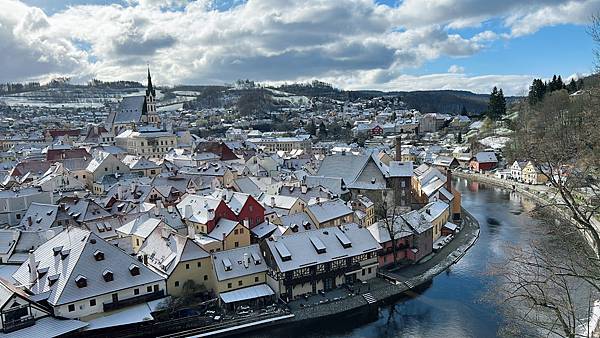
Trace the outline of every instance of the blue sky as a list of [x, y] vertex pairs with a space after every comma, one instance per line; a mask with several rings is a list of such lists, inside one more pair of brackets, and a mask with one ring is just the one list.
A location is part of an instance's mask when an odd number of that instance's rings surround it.
[[548, 78], [556, 73], [566, 78], [575, 74], [589, 74], [593, 67], [593, 43], [585, 31], [591, 14], [600, 12], [600, 0], [507, 0], [494, 2], [478, 0], [335, 0], [225, 0], [219, 1], [165, 0], [0, 0], [0, 45], [5, 52], [0, 58], [0, 66], [8, 70], [0, 74], [0, 82], [37, 80], [45, 81], [57, 76], [70, 76], [74, 81], [85, 82], [92, 78], [142, 80], [149, 61], [158, 82], [169, 85], [182, 83], [209, 84], [229, 83], [243, 77], [266, 83], [323, 80], [348, 89], [416, 90], [421, 89], [460, 89], [487, 93], [492, 86], [501, 86], [510, 94], [522, 94], [534, 77]]

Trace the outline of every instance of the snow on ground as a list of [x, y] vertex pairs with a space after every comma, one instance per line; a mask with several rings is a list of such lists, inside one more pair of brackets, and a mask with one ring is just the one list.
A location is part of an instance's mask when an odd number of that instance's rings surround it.
[[498, 135], [504, 136], [509, 135], [513, 133], [513, 131], [507, 128], [502, 127], [500, 128], [495, 129], [495, 134]]
[[503, 149], [510, 140], [511, 139], [509, 137], [501, 136], [490, 136], [480, 140], [478, 141], [484, 146], [495, 149]]

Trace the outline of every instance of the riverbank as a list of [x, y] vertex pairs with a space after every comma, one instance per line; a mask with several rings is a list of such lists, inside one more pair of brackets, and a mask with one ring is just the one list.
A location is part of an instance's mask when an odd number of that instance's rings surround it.
[[[529, 185], [508, 180], [498, 178], [476, 173], [465, 173], [456, 171], [452, 173], [456, 177], [489, 184], [501, 188], [513, 191], [531, 200], [540, 206], [546, 207], [545, 210], [557, 218], [567, 222], [579, 229], [581, 228], [576, 221], [570, 216], [568, 211], [558, 205], [556, 194], [551, 188], [543, 185]], [[591, 248], [595, 249], [594, 241], [588, 232], [581, 230], [581, 234]], [[600, 222], [593, 219], [591, 221], [598, 232], [600, 232]]]
[[397, 298], [410, 291], [430, 282], [433, 278], [460, 260], [479, 238], [480, 228], [478, 221], [467, 211], [463, 209], [463, 224], [461, 230], [451, 242], [425, 262], [407, 267], [393, 272], [381, 270], [376, 278], [360, 286], [361, 291], [358, 295], [352, 296], [347, 295], [344, 290], [334, 290], [323, 295], [315, 295], [302, 302], [306, 304], [319, 304], [312, 306], [297, 306], [299, 301], [291, 302], [290, 307], [295, 317], [288, 319], [287, 324], [297, 325], [312, 321], [328, 319], [358, 312], [364, 313], [366, 309], [376, 310], [378, 306], [386, 302]]

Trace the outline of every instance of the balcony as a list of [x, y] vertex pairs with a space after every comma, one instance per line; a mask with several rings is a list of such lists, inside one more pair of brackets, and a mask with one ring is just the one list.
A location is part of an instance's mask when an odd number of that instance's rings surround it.
[[3, 323], [3, 327], [2, 332], [7, 333], [19, 330], [26, 327], [32, 326], [35, 324], [35, 320], [33, 316], [29, 315], [15, 320], [10, 321], [6, 321]]
[[155, 300], [164, 297], [164, 290], [160, 290], [151, 293], [121, 300], [117, 300], [116, 302], [103, 303], [103, 308], [104, 312], [118, 309], [132, 305], [141, 303]]

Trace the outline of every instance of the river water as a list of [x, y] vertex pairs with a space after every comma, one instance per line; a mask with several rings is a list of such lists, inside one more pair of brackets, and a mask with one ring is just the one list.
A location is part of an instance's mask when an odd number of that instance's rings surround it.
[[495, 337], [504, 320], [495, 305], [482, 299], [495, 278], [488, 273], [491, 263], [500, 261], [505, 257], [506, 244], [521, 246], [543, 235], [540, 222], [529, 213], [534, 207], [533, 203], [512, 192], [476, 182], [470, 182], [457, 178], [454, 184], [462, 194], [462, 205], [480, 222], [481, 230], [479, 239], [460, 261], [447, 271], [435, 277], [431, 285], [412, 297], [381, 307], [376, 320], [370, 319], [362, 322], [354, 320], [330, 322], [299, 329], [269, 329], [251, 335], [257, 337], [442, 337], [446, 338], [461, 337]]

